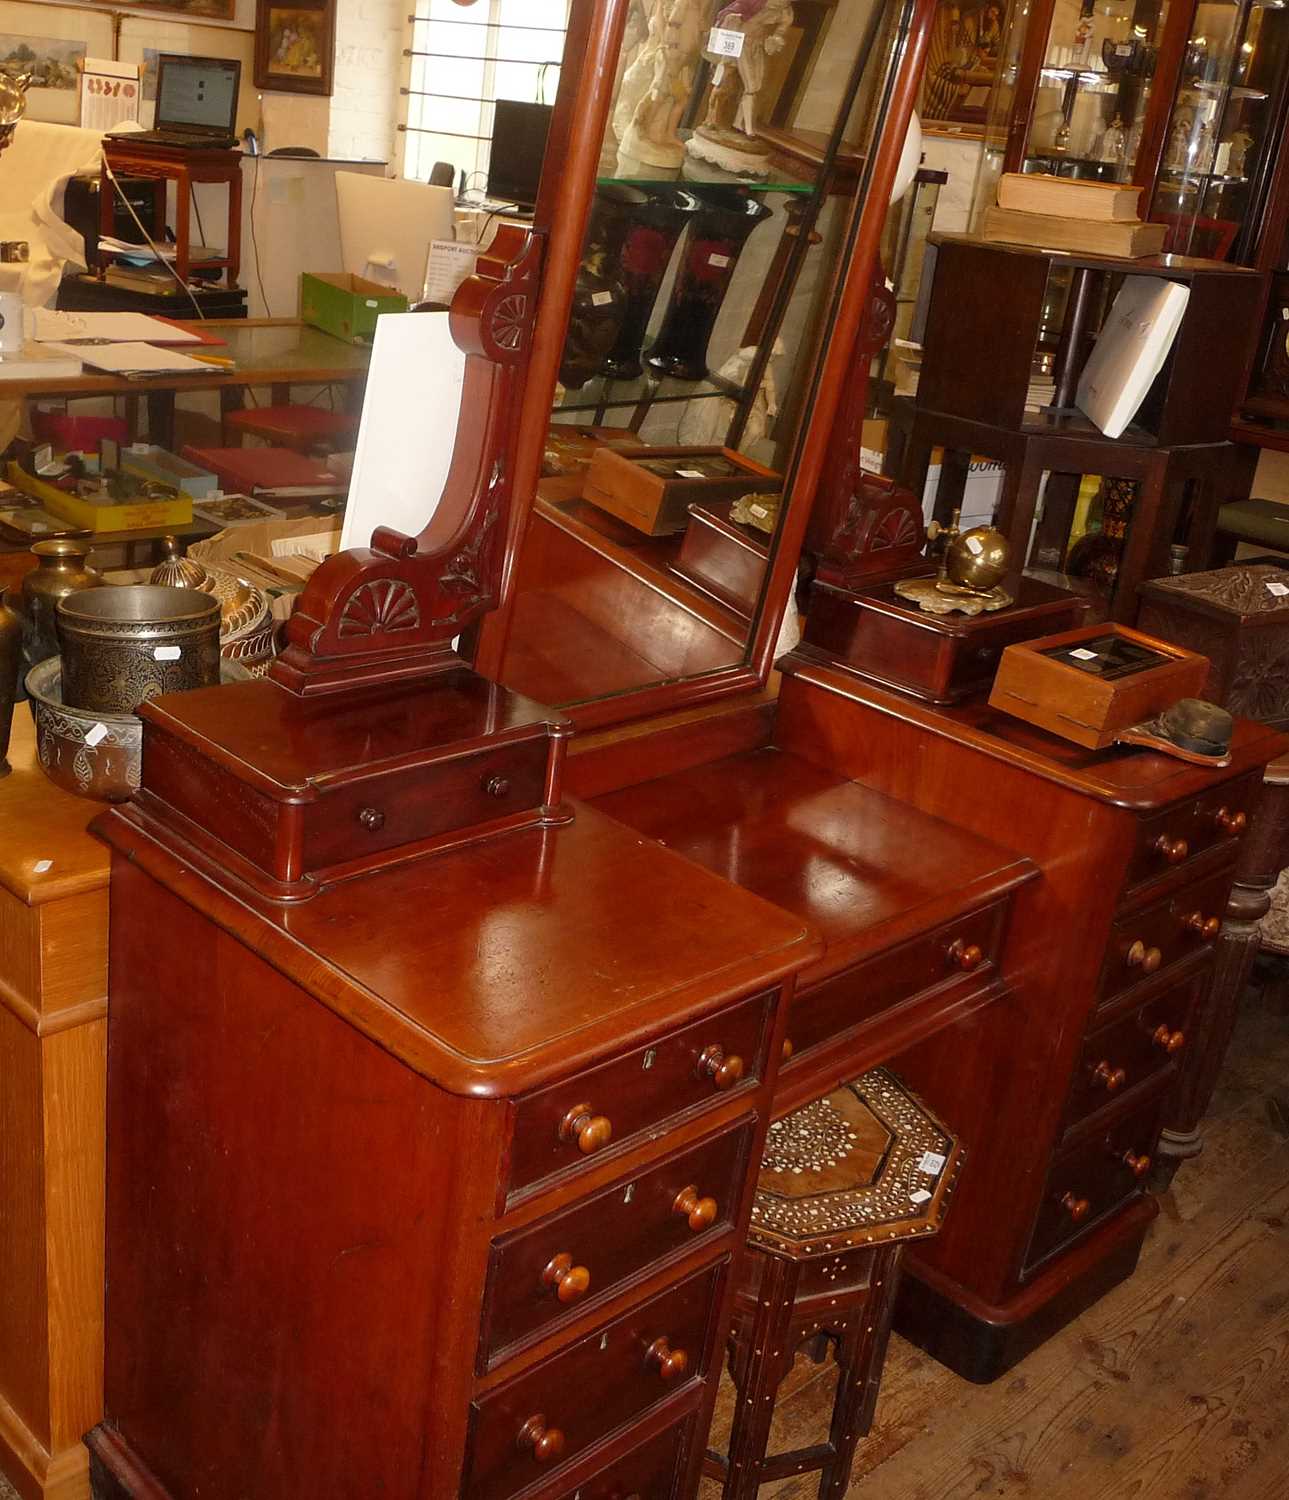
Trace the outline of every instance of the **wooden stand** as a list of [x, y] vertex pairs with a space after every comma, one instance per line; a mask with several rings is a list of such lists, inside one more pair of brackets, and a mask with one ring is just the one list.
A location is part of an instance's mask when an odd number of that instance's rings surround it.
[[0, 936], [4, 965], [0, 993], [0, 1198], [0, 1471], [24, 1500], [88, 1500], [88, 1463], [81, 1436], [102, 1414], [104, 1091], [106, 1035], [108, 852], [85, 831], [100, 805], [64, 794], [49, 781], [38, 764], [31, 718], [20, 703], [8, 752], [13, 772], [0, 783]]
[[751, 619], [762, 591], [770, 548], [770, 536], [751, 527], [733, 522], [730, 518], [733, 501], [689, 505], [689, 522], [673, 572], [746, 619]]
[[[227, 239], [224, 256], [199, 262], [201, 269], [211, 271], [226, 269], [228, 286], [235, 287], [239, 278], [243, 154], [232, 150], [188, 150], [153, 144], [132, 146], [126, 138], [104, 138], [103, 159], [112, 172], [153, 179], [154, 185], [153, 237], [160, 243], [165, 230], [167, 186], [172, 180], [176, 185], [175, 270], [187, 285], [194, 265], [190, 256], [190, 219], [193, 187], [198, 184], [224, 184], [228, 191]], [[106, 181], [100, 195], [100, 234], [111, 236], [114, 228], [115, 195]]]

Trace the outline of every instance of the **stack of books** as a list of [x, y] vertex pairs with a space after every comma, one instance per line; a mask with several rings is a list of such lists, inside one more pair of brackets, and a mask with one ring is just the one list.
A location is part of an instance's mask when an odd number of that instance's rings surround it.
[[1127, 258], [1140, 258], [1161, 254], [1167, 233], [1167, 225], [1144, 222], [1137, 217], [1140, 186], [1077, 180], [1049, 175], [1006, 173], [999, 179], [996, 206], [986, 209], [981, 227], [982, 237], [988, 241], [1017, 244], [1055, 250]]

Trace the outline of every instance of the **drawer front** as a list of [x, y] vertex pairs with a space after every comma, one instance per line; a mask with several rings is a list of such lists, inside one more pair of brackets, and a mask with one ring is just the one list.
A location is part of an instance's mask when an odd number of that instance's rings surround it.
[[464, 1493], [473, 1500], [507, 1500], [579, 1455], [613, 1431], [642, 1417], [652, 1406], [705, 1375], [715, 1318], [729, 1264], [727, 1257], [593, 1332], [522, 1375], [476, 1400], [472, 1410], [472, 1442]]
[[711, 1105], [755, 1085], [762, 1075], [775, 995], [768, 993], [747, 999], [590, 1070], [518, 1101], [515, 1112], [508, 1191], [512, 1196], [550, 1177], [614, 1151], [673, 1116], [702, 1105]]
[[1065, 1119], [1067, 1129], [1131, 1090], [1160, 1076], [1183, 1055], [1198, 981], [1190, 980], [1169, 990], [1087, 1038], [1075, 1073]]
[[1055, 1252], [1065, 1248], [1143, 1191], [1143, 1181], [1158, 1140], [1162, 1101], [1157, 1097], [1059, 1158], [1050, 1171], [1025, 1263], [1025, 1272], [1032, 1271]]
[[630, 1451], [607, 1468], [574, 1488], [560, 1493], [559, 1500], [665, 1500], [680, 1500], [687, 1438], [693, 1422], [687, 1420], [662, 1432], [651, 1440]]
[[1128, 887], [1140, 885], [1165, 873], [1224, 841], [1234, 841], [1243, 835], [1251, 818], [1261, 780], [1261, 772], [1256, 772], [1233, 780], [1198, 797], [1140, 821], [1134, 852], [1129, 865], [1126, 881]]
[[1234, 873], [1229, 869], [1184, 887], [1167, 898], [1117, 920], [1112, 927], [1101, 978], [1099, 996], [1102, 1004], [1151, 974], [1212, 947], [1225, 911]]
[[754, 1122], [750, 1119], [556, 1214], [493, 1243], [480, 1354], [483, 1369], [496, 1364], [518, 1342], [549, 1331], [582, 1312], [589, 1303], [619, 1289], [632, 1275], [655, 1270], [661, 1261], [728, 1230], [735, 1220], [748, 1168]]
[[327, 793], [304, 810], [302, 857], [305, 873], [362, 858], [400, 845], [434, 837], [538, 807], [543, 801], [549, 741], [543, 737], [467, 755], [427, 770], [421, 767], [365, 785], [348, 785]]
[[878, 1014], [965, 973], [992, 977], [1000, 949], [1005, 904], [1000, 903], [970, 914], [845, 971], [794, 997], [785, 1034], [792, 1047], [788, 1068], [801, 1061], [811, 1051]]

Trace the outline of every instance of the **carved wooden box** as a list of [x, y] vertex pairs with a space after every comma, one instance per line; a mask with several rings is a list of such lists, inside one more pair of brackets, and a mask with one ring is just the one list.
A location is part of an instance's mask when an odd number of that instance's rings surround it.
[[1142, 586], [1139, 624], [1144, 630], [1209, 657], [1210, 670], [1200, 694], [1235, 713], [1284, 727], [1289, 726], [1289, 570], [1280, 563], [1267, 561], [1155, 580]]

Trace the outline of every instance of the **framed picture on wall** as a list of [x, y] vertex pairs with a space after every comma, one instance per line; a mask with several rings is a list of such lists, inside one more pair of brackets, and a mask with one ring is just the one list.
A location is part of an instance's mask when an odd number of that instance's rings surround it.
[[1002, 65], [1006, 10], [1005, 0], [939, 0], [929, 43], [919, 111], [925, 130], [947, 130], [959, 135], [981, 135], [986, 121], [990, 92]]
[[[203, 20], [214, 20], [233, 21], [235, 14], [236, 0], [128, 0], [131, 6], [172, 12]], [[119, 6], [121, 0], [91, 0], [96, 4]]]
[[336, 19], [335, 0], [323, 0], [319, 3], [301, 0], [279, 5], [276, 0], [257, 0], [256, 18], [254, 82], [259, 89], [281, 92], [326, 95], [333, 93], [333, 68]]

